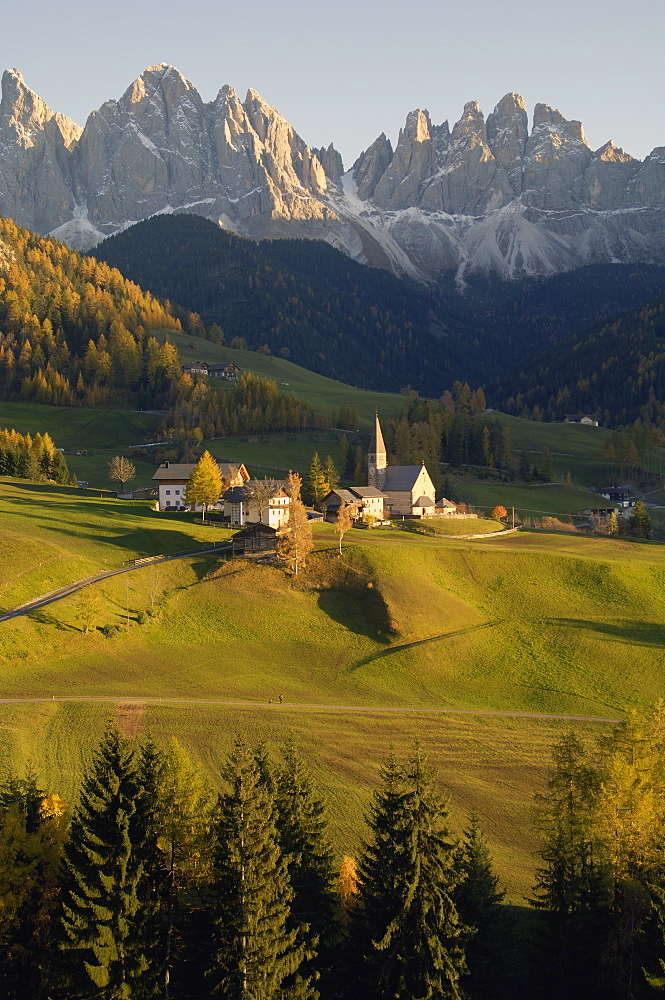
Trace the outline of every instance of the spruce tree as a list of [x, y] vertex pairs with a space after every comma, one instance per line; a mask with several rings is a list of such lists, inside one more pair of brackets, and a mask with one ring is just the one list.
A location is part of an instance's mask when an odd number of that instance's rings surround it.
[[154, 977], [147, 973], [156, 953], [156, 942], [149, 939], [148, 930], [151, 926], [149, 883], [145, 871], [146, 835], [141, 807], [142, 791], [131, 747], [115, 728], [108, 728], [83, 784], [80, 801], [73, 818], [69, 840], [66, 845], [62, 889], [61, 939], [73, 995], [86, 998], [94, 996], [104, 1000], [146, 1000], [154, 995]]
[[478, 817], [474, 814], [464, 832], [463, 840], [458, 850], [457, 859], [462, 881], [456, 888], [454, 898], [461, 919], [476, 931], [466, 946], [466, 956], [470, 975], [465, 984], [466, 991], [476, 1000], [497, 996], [497, 967], [506, 948], [504, 929], [501, 918], [501, 906], [505, 893], [499, 886], [499, 880], [493, 869], [492, 860], [487, 842], [481, 829]]
[[290, 926], [294, 928], [308, 926], [302, 938], [312, 958], [305, 968], [322, 973], [325, 987], [332, 964], [332, 950], [336, 936], [334, 878], [332, 849], [328, 840], [323, 804], [315, 793], [312, 780], [294, 746], [290, 743], [285, 752], [285, 764], [278, 772], [276, 798], [279, 841], [294, 895], [290, 908]]
[[315, 452], [310, 465], [307, 477], [303, 486], [304, 501], [310, 505], [317, 506], [329, 490], [328, 483], [325, 470], [321, 463], [318, 452]]
[[629, 528], [630, 534], [634, 537], [646, 539], [650, 539], [652, 527], [651, 518], [643, 502], [639, 499], [636, 503], [634, 510], [629, 522]]
[[608, 872], [594, 827], [594, 808], [600, 784], [600, 773], [588, 761], [585, 749], [573, 733], [561, 737], [553, 749], [553, 765], [546, 794], [536, 797], [539, 808], [538, 823], [545, 841], [539, 853], [544, 864], [538, 869], [534, 905], [546, 911], [545, 938], [541, 943], [540, 963], [546, 982], [563, 996], [585, 1000], [593, 995], [601, 961], [602, 942], [607, 929], [609, 902]]
[[[243, 742], [238, 741], [227, 766], [226, 777], [231, 787], [229, 792], [220, 798], [215, 869], [215, 921], [209, 978], [212, 994], [232, 1000], [276, 1000], [288, 996], [302, 1000], [317, 997], [316, 992], [298, 974], [303, 959], [308, 956], [300, 938], [302, 929], [290, 926], [290, 906], [294, 894], [289, 882], [287, 863], [279, 848], [275, 805], [255, 757]], [[288, 978], [293, 984], [288, 993], [282, 987]]]
[[459, 918], [452, 896], [461, 876], [456, 868], [454, 845], [446, 825], [447, 813], [433, 786], [433, 776], [417, 746], [405, 770], [391, 757], [383, 771], [383, 786], [376, 796], [370, 818], [372, 836], [360, 864], [361, 897], [356, 922], [359, 943], [362, 949], [360, 979], [365, 992], [379, 1000], [401, 997], [422, 1000], [459, 1000], [461, 993], [459, 978], [466, 971], [463, 942], [468, 931]]

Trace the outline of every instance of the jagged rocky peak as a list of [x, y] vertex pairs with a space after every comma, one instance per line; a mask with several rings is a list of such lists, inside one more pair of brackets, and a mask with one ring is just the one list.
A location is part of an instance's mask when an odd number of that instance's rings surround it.
[[420, 108], [408, 113], [404, 128], [400, 130], [398, 141], [391, 163], [377, 183], [374, 194], [374, 200], [382, 207], [394, 209], [403, 209], [418, 204], [421, 184], [431, 177], [437, 166], [435, 147], [432, 138], [432, 127], [428, 112]]
[[524, 100], [521, 95], [513, 92], [505, 95], [487, 118], [486, 128], [488, 144], [499, 166], [507, 171], [513, 191], [517, 196], [521, 192], [523, 163], [528, 135], [528, 114]]
[[584, 174], [591, 160], [592, 153], [586, 139], [582, 123], [576, 120], [568, 120], [557, 110], [546, 104], [535, 104], [532, 131], [526, 146], [523, 182], [523, 200], [527, 205], [540, 209], [570, 209], [578, 207], [583, 196]]
[[470, 143], [475, 144], [479, 143], [487, 144], [487, 132], [483, 113], [477, 101], [473, 100], [465, 104], [462, 116], [452, 129], [451, 144]]
[[58, 112], [53, 112], [41, 98], [25, 84], [22, 74], [16, 68], [4, 72], [2, 78], [2, 99], [0, 103], [0, 138], [16, 142], [24, 148], [34, 146], [37, 135], [43, 131], [46, 125], [50, 122], [56, 125], [65, 147], [70, 149], [80, 137], [83, 129], [66, 116]]
[[312, 152], [317, 158], [321, 164], [329, 181], [338, 186], [344, 173], [343, 161], [340, 153], [335, 148], [331, 142], [328, 147], [312, 148]]
[[71, 156], [82, 131], [79, 126], [64, 115], [53, 112], [43, 100], [27, 87], [19, 71], [14, 69], [3, 73], [0, 107], [0, 215], [11, 217], [19, 224], [43, 232], [65, 222], [71, 215], [74, 208], [73, 183], [70, 166]]
[[640, 162], [622, 149], [614, 144], [612, 140], [610, 140], [593, 153], [593, 159], [597, 159], [604, 162], [613, 163], [638, 163]]
[[582, 123], [576, 120], [568, 120], [557, 110], [546, 104], [538, 103], [534, 108], [531, 141], [538, 141], [544, 136], [559, 136], [563, 140], [580, 142], [588, 146]]
[[385, 133], [381, 134], [366, 151], [362, 152], [352, 167], [358, 195], [361, 199], [365, 200], [373, 198], [377, 183], [390, 164], [394, 154], [392, 145]]
[[175, 109], [187, 97], [192, 97], [200, 105], [201, 99], [193, 84], [187, 79], [174, 67], [168, 64], [160, 64], [148, 68], [135, 80], [125, 92], [118, 103], [130, 112], [132, 105], [138, 105], [155, 100], [168, 109]]

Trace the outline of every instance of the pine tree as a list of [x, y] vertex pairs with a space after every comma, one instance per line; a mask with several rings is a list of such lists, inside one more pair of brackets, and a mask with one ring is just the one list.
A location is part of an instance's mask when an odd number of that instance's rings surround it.
[[313, 506], [317, 506], [329, 490], [325, 472], [321, 464], [318, 453], [319, 452], [315, 452], [310, 465], [307, 477], [303, 486], [303, 493], [305, 502]]
[[639, 499], [636, 503], [634, 510], [629, 522], [629, 531], [631, 535], [638, 538], [649, 539], [651, 538], [652, 523], [651, 518], [643, 502]]
[[66, 848], [62, 892], [62, 944], [75, 995], [86, 997], [93, 995], [104, 1000], [125, 1000], [152, 997], [153, 977], [145, 975], [156, 952], [156, 942], [148, 939], [146, 927], [150, 925], [150, 901], [145, 870], [146, 836], [140, 808], [141, 787], [130, 745], [115, 728], [109, 728], [84, 780], [79, 804], [74, 815]]
[[290, 908], [290, 926], [295, 928], [306, 925], [308, 929], [302, 936], [307, 951], [312, 954], [312, 959], [304, 968], [317, 971], [324, 976], [324, 985], [332, 965], [332, 948], [336, 937], [334, 879], [332, 860], [332, 849], [328, 840], [323, 804], [315, 793], [313, 783], [294, 745], [290, 744], [286, 749], [284, 766], [278, 771], [276, 792], [277, 822], [280, 848], [287, 864], [287, 869], [294, 895]]
[[542, 476], [545, 481], [551, 481], [553, 478], [553, 465], [551, 452], [548, 446], [543, 446], [541, 453], [541, 457], [540, 468]]
[[65, 807], [57, 795], [46, 795], [38, 789], [35, 776], [31, 773], [24, 779], [10, 779], [0, 790], [0, 995], [5, 1000], [21, 1000], [42, 995], [42, 988], [49, 983], [49, 967], [52, 960], [54, 915], [57, 904], [57, 872], [66, 831]]
[[495, 996], [497, 987], [497, 968], [506, 944], [502, 935], [501, 906], [505, 893], [499, 886], [499, 880], [494, 871], [488, 844], [480, 827], [479, 818], [474, 814], [470, 819], [457, 855], [457, 861], [462, 880], [455, 890], [454, 898], [461, 920], [476, 930], [466, 947], [466, 956], [470, 974], [465, 984], [466, 991], [476, 1000]]
[[216, 502], [223, 492], [223, 481], [220, 469], [216, 461], [209, 452], [205, 451], [201, 458], [192, 471], [186, 486], [185, 495], [185, 503], [192, 506], [201, 505], [202, 509], [202, 519], [205, 520], [205, 513], [208, 506]]
[[166, 752], [159, 752], [150, 742], [142, 747], [139, 765], [150, 824], [158, 850], [153, 850], [154, 861], [150, 868], [163, 909], [161, 924], [161, 943], [160, 994], [166, 998], [172, 991], [172, 980], [182, 976], [183, 953], [186, 949], [187, 925], [192, 912], [200, 907], [198, 900], [202, 883], [209, 878], [212, 862], [211, 839], [213, 798], [200, 773], [191, 763], [185, 751], [174, 737]]
[[468, 931], [459, 918], [452, 896], [460, 877], [455, 865], [454, 845], [446, 825], [446, 809], [433, 788], [433, 777], [423, 758], [420, 748], [416, 747], [407, 768], [402, 770], [392, 757], [383, 769], [383, 787], [375, 798], [370, 819], [372, 838], [360, 863], [361, 898], [356, 923], [362, 958], [361, 980], [368, 993], [379, 1000], [406, 997], [422, 1000], [459, 1000], [461, 993], [459, 979], [465, 968], [463, 941]]
[[[299, 940], [300, 928], [289, 927], [293, 891], [289, 883], [287, 861], [280, 853], [274, 801], [263, 779], [255, 757], [242, 742], [238, 741], [225, 771], [231, 790], [220, 798], [215, 871], [215, 926], [209, 978], [213, 994], [232, 1000], [277, 1000], [285, 995], [281, 988], [288, 977], [296, 977], [307, 951]], [[305, 981], [297, 981], [294, 995], [304, 998], [316, 996]]]
[[330, 455], [327, 455], [323, 470], [326, 486], [326, 493], [336, 489], [339, 483], [340, 476]]
[[600, 773], [588, 761], [585, 749], [573, 733], [561, 738], [553, 749], [553, 764], [546, 794], [536, 797], [539, 809], [538, 824], [545, 840], [540, 855], [544, 863], [537, 871], [534, 905], [548, 912], [546, 936], [541, 945], [542, 963], [548, 982], [555, 983], [561, 995], [584, 999], [594, 995], [609, 901], [608, 873], [594, 827], [594, 810], [600, 783]]

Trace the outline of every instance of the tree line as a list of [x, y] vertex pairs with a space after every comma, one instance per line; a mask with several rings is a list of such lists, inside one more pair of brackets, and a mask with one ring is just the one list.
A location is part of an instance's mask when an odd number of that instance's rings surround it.
[[382, 766], [358, 860], [348, 855], [336, 865], [328, 834], [324, 801], [293, 743], [276, 760], [263, 743], [251, 746], [238, 737], [219, 774], [222, 791], [216, 795], [176, 739], [165, 747], [127, 741], [113, 725], [108, 728], [87, 769], [73, 810], [55, 794], [42, 791], [33, 773], [0, 785], [0, 987], [3, 997], [63, 1000], [226, 997], [230, 1000], [349, 1000], [361, 995], [371, 1000], [514, 1000], [515, 995], [530, 1000], [643, 1000], [665, 990], [665, 704], [660, 701], [649, 716], [634, 713], [591, 747], [570, 732], [555, 742], [547, 788], [536, 797], [535, 819], [541, 844], [530, 909], [520, 915], [507, 906], [479, 820], [472, 815], [461, 838], [453, 835], [435, 775], [418, 743], [404, 761], [391, 753]]
[[223, 997], [259, 1000], [367, 997], [462, 997], [461, 977], [476, 978], [481, 998], [491, 929], [502, 896], [481, 831], [475, 819], [460, 842], [448, 828], [447, 811], [421, 749], [416, 746], [406, 763], [389, 757], [369, 813], [367, 841], [358, 864], [348, 856], [337, 871], [327, 832], [324, 804], [294, 746], [288, 745], [277, 763], [262, 745], [251, 747], [238, 738], [223, 768], [223, 791], [216, 797], [176, 740], [163, 750], [149, 740], [135, 746], [109, 726], [87, 770], [73, 814], [57, 795], [42, 792], [34, 775], [7, 781], [0, 791], [0, 878], [3, 918], [0, 928], [0, 984], [4, 998], [93, 998]]
[[63, 485], [77, 485], [76, 477], [70, 472], [63, 454], [56, 446], [48, 433], [37, 433], [34, 437], [29, 434], [24, 435], [14, 430], [0, 428], [0, 475], [10, 477], [37, 480], [50, 480]]

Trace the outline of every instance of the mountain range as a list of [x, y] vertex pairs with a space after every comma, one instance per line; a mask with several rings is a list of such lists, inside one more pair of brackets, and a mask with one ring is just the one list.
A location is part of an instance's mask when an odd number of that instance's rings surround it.
[[77, 249], [89, 250], [106, 237], [158, 213], [197, 213], [236, 233], [255, 238], [321, 238], [356, 260], [431, 284], [450, 272], [462, 288], [473, 274], [493, 272], [503, 279], [563, 273], [586, 264], [636, 261], [662, 264], [665, 260], [665, 147], [657, 147], [641, 162], [610, 142], [595, 151], [588, 146], [582, 125], [543, 103], [535, 106], [530, 127], [524, 100], [516, 93], [506, 94], [486, 120], [476, 101], [468, 102], [455, 126], [432, 124], [426, 109], [409, 112], [395, 147], [382, 133], [347, 171], [334, 147], [311, 149], [279, 113], [251, 89], [243, 102], [228, 85], [208, 104], [176, 69], [164, 64], [147, 69], [121, 96], [91, 113], [83, 130], [64, 115], [52, 111], [14, 69], [3, 73], [0, 109], [0, 213], [41, 234], [52, 234]]

